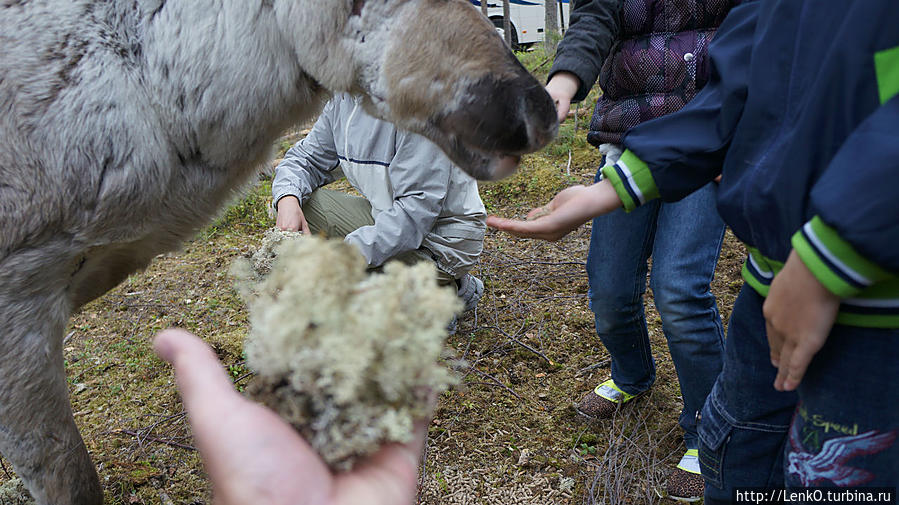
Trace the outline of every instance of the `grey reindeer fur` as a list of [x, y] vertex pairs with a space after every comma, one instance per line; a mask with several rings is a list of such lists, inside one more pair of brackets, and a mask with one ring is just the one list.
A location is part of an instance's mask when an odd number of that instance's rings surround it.
[[[540, 147], [554, 132], [550, 100], [502, 46], [489, 23], [469, 13], [476, 10], [461, 0], [0, 0], [0, 450], [11, 462], [39, 505], [100, 505], [103, 499], [99, 480], [76, 427], [67, 395], [61, 346], [63, 330], [72, 312], [111, 288], [160, 253], [171, 250], [207, 222], [268, 157], [272, 142], [288, 125], [315, 115], [330, 90], [361, 93], [370, 112], [433, 139], [464, 167], [479, 175], [492, 176], [504, 154], [517, 155]], [[529, 138], [513, 137], [476, 117], [477, 109], [510, 113], [501, 123]], [[407, 47], [405, 40], [421, 41], [435, 36], [433, 43]], [[514, 87], [488, 89], [490, 83], [514, 82]], [[480, 146], [464, 136], [484, 137]]]

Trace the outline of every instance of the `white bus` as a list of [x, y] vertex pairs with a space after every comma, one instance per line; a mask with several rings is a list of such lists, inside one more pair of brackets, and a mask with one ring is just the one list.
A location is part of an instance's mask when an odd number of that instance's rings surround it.
[[[512, 28], [511, 40], [513, 48], [521, 48], [543, 40], [545, 19], [544, 0], [510, 0], [510, 20]], [[501, 0], [487, 0], [488, 15], [502, 35], [503, 25], [503, 12]], [[560, 11], [557, 16], [562, 30], [568, 26], [569, 20], [570, 0], [548, 0], [551, 2], [556, 1], [560, 6]], [[480, 9], [482, 0], [469, 0]]]

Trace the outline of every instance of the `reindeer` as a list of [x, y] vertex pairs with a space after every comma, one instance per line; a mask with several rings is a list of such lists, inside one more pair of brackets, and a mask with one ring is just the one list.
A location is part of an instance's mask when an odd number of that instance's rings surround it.
[[540, 148], [556, 133], [555, 113], [551, 99], [510, 53], [489, 23], [466, 0], [0, 0], [0, 447], [39, 505], [100, 505], [104, 499], [99, 480], [75, 424], [67, 395], [61, 345], [64, 328], [71, 313], [192, 235], [216, 213], [268, 157], [274, 140], [285, 128], [316, 113], [331, 90], [362, 94], [368, 112], [435, 141], [461, 167], [479, 179], [503, 176], [515, 169], [520, 155]]

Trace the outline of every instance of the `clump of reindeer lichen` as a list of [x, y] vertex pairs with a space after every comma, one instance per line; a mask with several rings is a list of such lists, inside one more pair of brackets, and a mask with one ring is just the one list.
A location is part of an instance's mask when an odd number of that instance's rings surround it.
[[340, 241], [306, 237], [293, 240], [278, 240], [277, 255], [269, 273], [254, 271], [248, 262], [234, 269], [249, 307], [251, 329], [245, 344], [247, 366], [257, 374], [247, 389], [249, 395], [272, 409], [294, 426], [333, 469], [349, 469], [357, 459], [371, 454], [386, 443], [411, 441], [414, 422], [429, 415], [432, 399], [455, 382], [454, 374], [439, 361], [443, 352], [447, 324], [461, 305], [452, 289], [438, 287], [434, 266], [426, 263], [411, 266], [391, 262], [381, 274], [369, 274], [364, 260], [355, 248]]
[[270, 272], [277, 256], [277, 249], [286, 242], [294, 240], [302, 236], [302, 232], [289, 231], [285, 231], [274, 228], [266, 231], [260, 246], [252, 255], [249, 259], [251, 269], [247, 270], [244, 265], [238, 265], [237, 267], [242, 269], [242, 272], [251, 272], [252, 278], [257, 282]]
[[34, 505], [35, 502], [25, 488], [21, 480], [16, 478], [0, 483], [0, 504], [5, 505]]

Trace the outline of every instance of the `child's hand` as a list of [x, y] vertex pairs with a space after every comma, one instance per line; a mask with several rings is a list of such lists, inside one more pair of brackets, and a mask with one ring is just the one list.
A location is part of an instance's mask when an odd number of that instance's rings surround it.
[[779, 369], [773, 386], [780, 391], [792, 391], [799, 385], [812, 358], [824, 345], [836, 317], [840, 303], [840, 298], [828, 290], [818, 281], [801, 260], [796, 252], [792, 251], [783, 269], [774, 279], [763, 307], [772, 364]]
[[558, 119], [560, 123], [564, 122], [570, 109], [570, 104], [580, 85], [580, 80], [575, 74], [565, 71], [560, 71], [554, 75], [547, 85], [546, 89], [556, 105]]
[[528, 215], [528, 220], [515, 220], [489, 216], [486, 225], [522, 237], [554, 241], [563, 237], [592, 218], [614, 210], [622, 205], [611, 183], [605, 180], [590, 186], [577, 185], [567, 188], [554, 197], [547, 205], [532, 210]]

